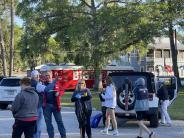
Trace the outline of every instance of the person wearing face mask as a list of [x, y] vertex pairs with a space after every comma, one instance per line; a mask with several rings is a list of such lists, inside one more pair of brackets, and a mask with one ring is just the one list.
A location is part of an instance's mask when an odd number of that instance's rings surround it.
[[85, 133], [87, 134], [88, 138], [92, 138], [90, 122], [91, 115], [92, 113], [92, 109], [91, 100], [92, 96], [90, 91], [87, 87], [86, 89], [86, 84], [84, 80], [79, 80], [76, 86], [76, 89], [73, 94], [71, 100], [73, 102], [75, 102], [75, 111], [79, 124], [81, 138], [85, 138]]
[[39, 99], [38, 95], [33, 87], [31, 87], [31, 80], [28, 78], [22, 78], [20, 82], [21, 88], [21, 92], [17, 94], [17, 95], [12, 105], [11, 109], [14, 119], [15, 117], [15, 122], [13, 126], [12, 138], [21, 138], [22, 133], [24, 133], [25, 137], [28, 138], [33, 138], [33, 133], [34, 135], [36, 125], [37, 117], [37, 111]]

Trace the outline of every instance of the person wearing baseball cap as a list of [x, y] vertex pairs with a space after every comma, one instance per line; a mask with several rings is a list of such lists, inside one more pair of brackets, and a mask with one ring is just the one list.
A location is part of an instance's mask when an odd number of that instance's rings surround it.
[[33, 136], [33, 138], [41, 138], [41, 129], [43, 122], [43, 111], [42, 107], [43, 101], [43, 94], [45, 87], [45, 85], [43, 85], [39, 82], [39, 78], [40, 74], [37, 70], [33, 70], [31, 73], [31, 86], [35, 88], [37, 95], [38, 93], [39, 99], [38, 106], [38, 110], [37, 115], [38, 113], [38, 118], [36, 124], [36, 128], [35, 132]]

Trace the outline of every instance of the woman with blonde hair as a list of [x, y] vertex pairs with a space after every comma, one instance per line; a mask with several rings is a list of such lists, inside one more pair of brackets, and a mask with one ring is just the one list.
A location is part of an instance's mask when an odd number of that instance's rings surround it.
[[92, 112], [92, 107], [91, 100], [92, 96], [90, 91], [86, 86], [85, 80], [80, 79], [77, 84], [76, 86], [76, 90], [74, 92], [71, 99], [72, 102], [75, 102], [75, 111], [79, 124], [81, 138], [85, 138], [85, 133], [87, 134], [88, 138], [91, 138], [92, 136], [91, 131], [90, 120]]

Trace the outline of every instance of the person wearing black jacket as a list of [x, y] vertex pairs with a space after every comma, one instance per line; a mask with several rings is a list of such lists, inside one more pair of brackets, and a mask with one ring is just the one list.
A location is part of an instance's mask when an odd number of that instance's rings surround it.
[[167, 109], [169, 105], [169, 97], [167, 88], [164, 83], [164, 81], [160, 81], [158, 82], [159, 88], [157, 92], [157, 95], [159, 99], [161, 106], [161, 122], [160, 124], [162, 125], [171, 126], [172, 124], [170, 117], [168, 113]]
[[92, 112], [92, 107], [91, 100], [92, 96], [90, 90], [87, 88], [84, 80], [79, 80], [75, 90], [70, 101], [75, 102], [75, 111], [79, 124], [81, 138], [85, 138], [85, 133], [87, 134], [88, 138], [91, 138], [92, 136], [91, 131], [90, 120]]

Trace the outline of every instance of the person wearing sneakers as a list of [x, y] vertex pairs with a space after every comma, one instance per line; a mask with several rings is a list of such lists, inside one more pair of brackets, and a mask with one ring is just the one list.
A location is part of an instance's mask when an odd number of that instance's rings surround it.
[[105, 101], [105, 102], [104, 106], [107, 107], [106, 112], [106, 121], [104, 130], [101, 131], [102, 133], [107, 134], [109, 133], [110, 120], [111, 118], [112, 124], [113, 129], [114, 129], [112, 134], [115, 136], [118, 136], [119, 132], [118, 134], [117, 123], [115, 115], [115, 110], [114, 112], [117, 103], [116, 98], [116, 90], [114, 85], [113, 84], [112, 79], [109, 75], [106, 79], [106, 85], [107, 85], [104, 93], [101, 94], [101, 96]]
[[168, 91], [164, 83], [164, 80], [160, 80], [159, 82], [158, 80], [158, 84], [159, 88], [157, 92], [157, 95], [159, 99], [161, 106], [160, 110], [161, 112], [161, 120], [160, 124], [165, 126], [169, 126], [169, 128], [172, 124], [171, 119], [168, 113], [167, 109], [169, 105], [169, 98]]
[[24, 133], [25, 137], [26, 138], [33, 138], [34, 131], [35, 131], [37, 116], [38, 116], [37, 111], [39, 99], [38, 95], [33, 87], [31, 87], [31, 81], [29, 78], [25, 77], [26, 78], [21, 79], [20, 83], [21, 87], [21, 92], [17, 94], [11, 108], [12, 113], [14, 118], [15, 118], [15, 122], [13, 126], [12, 138], [21, 138], [22, 133]]
[[142, 135], [143, 135], [142, 132], [144, 131], [148, 133], [149, 134], [149, 138], [154, 138], [155, 136], [155, 132], [152, 132], [152, 131], [148, 129], [146, 125], [144, 125], [143, 121], [146, 116], [146, 113], [149, 109], [148, 95], [148, 91], [145, 85], [145, 81], [144, 78], [141, 78], [137, 79], [135, 83], [135, 87], [133, 91], [133, 92], [135, 95], [135, 101], [136, 99], [134, 108], [135, 110], [137, 115], [137, 119], [139, 127], [139, 136], [138, 134], [137, 138], [143, 138]]

